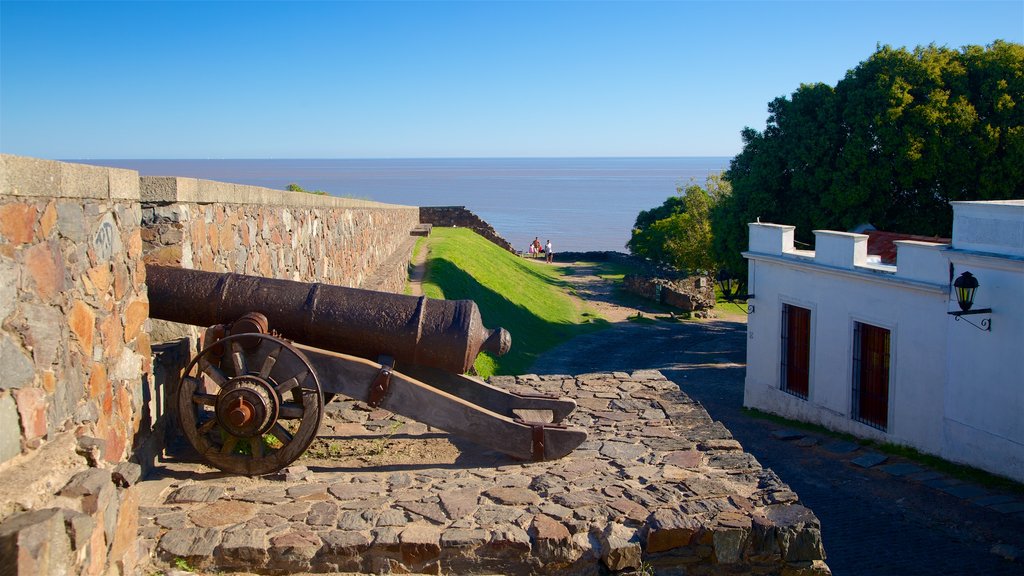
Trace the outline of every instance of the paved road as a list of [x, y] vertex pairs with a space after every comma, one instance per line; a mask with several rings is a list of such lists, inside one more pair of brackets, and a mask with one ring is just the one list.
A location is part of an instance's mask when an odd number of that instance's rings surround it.
[[[676, 323], [659, 322], [655, 324], [621, 323], [606, 331], [574, 339], [545, 354], [532, 369], [539, 374], [574, 374], [613, 370], [658, 369], [706, 407], [712, 417], [723, 422], [746, 449], [765, 466], [773, 469], [821, 519], [828, 564], [836, 576], [871, 575], [1024, 575], [1024, 557], [1011, 561], [992, 551], [1020, 555], [1024, 547], [1024, 496], [996, 492], [978, 497], [978, 488], [926, 470], [912, 476], [896, 476], [883, 468], [907, 462], [895, 458], [867, 470], [850, 462], [866, 453], [863, 448], [849, 451], [829, 436], [781, 439], [778, 425], [750, 417], [741, 410], [745, 355], [745, 324], [736, 322]], [[991, 502], [1005, 513], [975, 502]], [[973, 502], [948, 492], [975, 497]]]

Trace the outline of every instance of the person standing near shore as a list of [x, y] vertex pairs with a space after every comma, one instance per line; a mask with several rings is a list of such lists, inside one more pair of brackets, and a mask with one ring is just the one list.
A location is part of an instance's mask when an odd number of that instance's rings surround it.
[[546, 254], [546, 262], [551, 263], [553, 262], [552, 244], [550, 239], [547, 239], [545, 250]]

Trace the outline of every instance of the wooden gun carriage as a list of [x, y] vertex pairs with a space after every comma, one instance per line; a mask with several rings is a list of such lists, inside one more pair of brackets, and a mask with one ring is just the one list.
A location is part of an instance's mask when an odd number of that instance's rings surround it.
[[[277, 471], [297, 459], [315, 438], [324, 410], [325, 399], [341, 394], [390, 411], [523, 460], [560, 459], [586, 440], [587, 431], [559, 424], [577, 407], [573, 399], [511, 393], [465, 375], [482, 349], [499, 356], [510, 350], [511, 338], [505, 329], [485, 329], [477, 306], [470, 300], [448, 301], [326, 285], [148, 265], [147, 276], [151, 318], [207, 327], [201, 351], [189, 362], [176, 393], [176, 406], [184, 436], [206, 462], [226, 472], [255, 475]], [[551, 415], [542, 421], [526, 421], [516, 414]]]

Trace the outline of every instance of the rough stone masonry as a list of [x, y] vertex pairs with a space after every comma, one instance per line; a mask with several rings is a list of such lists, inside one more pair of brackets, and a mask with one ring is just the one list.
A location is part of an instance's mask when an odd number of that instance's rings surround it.
[[[210, 470], [197, 463], [142, 484], [141, 533], [165, 564], [183, 559], [195, 568], [266, 573], [345, 571], [378, 573], [525, 574], [592, 574], [644, 570], [658, 574], [827, 574], [817, 518], [780, 479], [742, 450], [729, 431], [657, 371], [566, 376], [495, 377], [491, 383], [517, 391], [536, 391], [577, 397], [580, 406], [569, 422], [589, 429], [592, 437], [570, 456], [553, 462], [521, 463], [463, 442], [454, 461], [333, 468], [328, 460], [296, 466], [275, 477], [247, 479], [204, 473]], [[336, 399], [321, 434], [365, 438], [387, 451], [393, 435], [425, 443], [439, 432], [350, 400]]]

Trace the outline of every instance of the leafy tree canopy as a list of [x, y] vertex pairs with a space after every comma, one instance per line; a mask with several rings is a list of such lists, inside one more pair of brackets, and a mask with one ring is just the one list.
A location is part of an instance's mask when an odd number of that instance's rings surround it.
[[694, 182], [684, 188], [677, 188], [677, 195], [670, 197], [659, 207], [639, 213], [632, 236], [627, 246], [633, 254], [691, 272], [714, 274], [717, 266], [712, 254], [710, 213], [712, 207], [731, 192], [728, 182], [719, 175], [710, 175], [703, 187]]
[[766, 127], [762, 133], [749, 128], [742, 130], [743, 149], [731, 162], [726, 175], [734, 192], [712, 208], [715, 259], [727, 270], [740, 276], [746, 267], [740, 253], [747, 248], [747, 223], [759, 220], [796, 225], [797, 241], [812, 243], [812, 229], [849, 229], [866, 222], [880, 229], [925, 235], [949, 236], [953, 217], [949, 201], [1024, 198], [1024, 45], [998, 41], [987, 47], [968, 46], [958, 50], [932, 45], [911, 50], [881, 46], [833, 87], [823, 84], [803, 84], [792, 95], [771, 101]]

